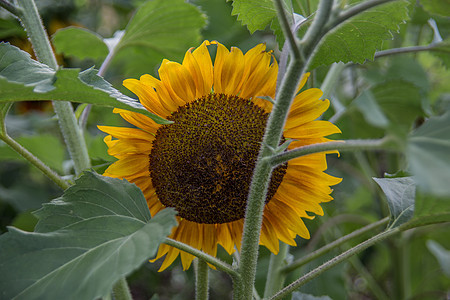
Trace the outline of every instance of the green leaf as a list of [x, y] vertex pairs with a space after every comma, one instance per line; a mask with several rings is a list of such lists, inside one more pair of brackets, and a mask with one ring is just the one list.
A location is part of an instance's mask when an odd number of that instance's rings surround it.
[[247, 26], [248, 30], [253, 33], [257, 30], [262, 30], [266, 28], [272, 21], [277, 15], [273, 0], [234, 0], [232, 4], [233, 6], [232, 15], [237, 15], [237, 19], [242, 22], [243, 25]]
[[54, 75], [55, 71], [46, 65], [33, 60], [28, 53], [23, 51], [18, 48], [7, 43], [2, 42], [0, 45], [0, 85], [2, 91], [1, 98], [7, 100], [9, 99], [4, 96], [8, 94], [7, 87], [2, 83], [8, 81], [16, 83], [20, 83], [28, 87], [33, 87], [33, 91], [37, 93], [42, 93], [50, 91], [54, 89], [53, 84], [55, 80]]
[[439, 263], [443, 271], [446, 275], [448, 277], [450, 277], [450, 251], [444, 248], [443, 246], [436, 242], [432, 240], [428, 240], [427, 242], [427, 246], [431, 253], [435, 256]]
[[52, 37], [52, 42], [57, 52], [62, 53], [67, 56], [73, 56], [82, 59], [90, 58], [93, 59], [105, 58], [109, 51], [107, 45], [103, 42], [103, 38], [97, 34], [84, 28], [72, 27], [69, 27], [58, 30]]
[[44, 206], [37, 214], [40, 220], [34, 233], [26, 232], [10, 227], [9, 232], [0, 236], [0, 289], [4, 299], [94, 299], [107, 295], [116, 281], [130, 273], [155, 254], [159, 245], [170, 232], [172, 227], [176, 225], [174, 209], [166, 209], [150, 219], [150, 214], [143, 194], [136, 186], [125, 181], [101, 176], [91, 172], [84, 174], [59, 198]]
[[[270, 29], [274, 32], [280, 49], [282, 48], [284, 41], [284, 35], [277, 17], [277, 12], [273, 0], [233, 0], [232, 7], [233, 5], [232, 15], [236, 15], [238, 20], [242, 22], [243, 25], [247, 26], [248, 30], [253, 33], [257, 30], [263, 30], [270, 25]], [[293, 24], [293, 11], [291, 1], [285, 0], [282, 3], [284, 7], [286, 17], [288, 18], [288, 23]]]
[[157, 0], [153, 1], [147, 1], [141, 6], [128, 24], [124, 34], [117, 46], [116, 53], [113, 63], [122, 64], [126, 65], [125, 76], [139, 76], [145, 73], [149, 73], [153, 72], [153, 68], [164, 58], [175, 60], [181, 60], [184, 56], [185, 52], [191, 47], [198, 46], [201, 38], [200, 30], [206, 25], [206, 17], [194, 6], [183, 0]]
[[450, 196], [450, 129], [450, 112], [446, 112], [444, 115], [437, 117], [432, 117], [410, 135], [407, 142], [406, 154], [411, 171], [414, 175], [418, 186], [424, 191], [433, 195], [440, 196]]
[[393, 37], [391, 32], [397, 32], [399, 29], [399, 25], [408, 19], [408, 2], [403, 0], [377, 6], [353, 17], [336, 28], [325, 37], [320, 45], [316, 54], [310, 66], [311, 70], [322, 65], [329, 65], [335, 62], [351, 62], [363, 64], [367, 59], [373, 60], [375, 51], [381, 49], [382, 41]]
[[300, 292], [294, 292], [293, 291], [291, 300], [330, 300], [332, 299], [328, 296], [314, 296], [309, 294], [305, 294]]
[[377, 103], [373, 95], [369, 90], [364, 90], [353, 102], [363, 115], [365, 120], [370, 124], [377, 127], [381, 128], [385, 128], [389, 125], [389, 121]]
[[122, 94], [111, 86], [108, 82], [98, 75], [94, 69], [89, 69], [79, 73], [79, 69], [62, 69], [55, 71], [47, 66], [31, 59], [29, 54], [20, 50], [16, 47], [4, 43], [0, 43], [0, 89], [2, 92], [0, 95], [0, 102], [40, 100], [70, 101], [84, 103], [121, 108], [143, 114], [151, 118], [156, 122], [162, 124], [167, 123], [168, 121], [146, 110], [140, 103], [133, 99]]
[[420, 2], [425, 10], [433, 14], [437, 14], [443, 16], [450, 16], [450, 1], [448, 0], [420, 0]]
[[396, 227], [408, 221], [413, 217], [414, 209], [416, 186], [412, 177], [400, 177], [396, 178], [372, 178], [381, 188], [386, 196], [391, 216], [389, 227], [392, 228]]

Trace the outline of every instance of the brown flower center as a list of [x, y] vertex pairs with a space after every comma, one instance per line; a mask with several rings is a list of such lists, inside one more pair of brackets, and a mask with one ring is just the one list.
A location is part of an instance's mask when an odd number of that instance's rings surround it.
[[[162, 126], [158, 129], [150, 155], [150, 171], [152, 183], [162, 204], [176, 209], [180, 217], [198, 223], [214, 224], [232, 222], [244, 217], [250, 183], [262, 140], [268, 115], [264, 110], [248, 100], [233, 96], [212, 93], [178, 108], [168, 119], [174, 123]], [[269, 187], [266, 203], [274, 196], [286, 172], [287, 163], [274, 169]]]

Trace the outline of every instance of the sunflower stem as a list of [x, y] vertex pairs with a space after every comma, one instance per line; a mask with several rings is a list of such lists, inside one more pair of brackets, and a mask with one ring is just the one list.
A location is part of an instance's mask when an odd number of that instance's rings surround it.
[[392, 147], [390, 145], [392, 141], [391, 137], [387, 136], [381, 139], [361, 140], [351, 140], [328, 142], [304, 146], [275, 155], [271, 158], [271, 162], [273, 167], [287, 162], [292, 159], [302, 156], [314, 153], [337, 150], [341, 152], [346, 151], [376, 150], [383, 149], [389, 149]]
[[[90, 161], [86, 145], [83, 134], [78, 125], [72, 106], [71, 102], [53, 101], [53, 106], [58, 118], [59, 124], [70, 155], [73, 161], [76, 175], [80, 175], [83, 170], [90, 168]], [[23, 0], [19, 2], [21, 6], [19, 16], [33, 46], [37, 58], [41, 62], [56, 70], [58, 66], [54, 53], [35, 4], [34, 0]]]
[[196, 300], [207, 300], [209, 297], [209, 269], [208, 265], [204, 260], [196, 258], [194, 264], [195, 262], [195, 271], [196, 279], [195, 283], [196, 289]]
[[[241, 259], [238, 271], [242, 280], [241, 294], [239, 298], [247, 300], [252, 298], [253, 287], [255, 279], [263, 212], [269, 183], [273, 166], [268, 158], [272, 156], [272, 149], [277, 149], [282, 135], [282, 131], [292, 102], [302, 75], [305, 71], [306, 66], [311, 59], [313, 51], [322, 37], [322, 35], [315, 36], [315, 32], [321, 32], [323, 26], [325, 25], [329, 18], [333, 1], [331, 0], [322, 0], [319, 4], [318, 14], [314, 19], [313, 23], [306, 33], [307, 40], [304, 41], [304, 45], [309, 51], [302, 53], [307, 55], [303, 61], [303, 57], [294, 56], [291, 61], [287, 70], [286, 75], [281, 82], [280, 89], [277, 89], [274, 105], [269, 117], [258, 159], [256, 162], [248, 197], [243, 232], [241, 252]], [[283, 27], [285, 36], [292, 34], [290, 28]], [[282, 6], [278, 5], [277, 10], [278, 15], [283, 14]], [[294, 44], [291, 50], [298, 46], [293, 40]]]
[[289, 252], [289, 246], [286, 244], [281, 242], [280, 245], [279, 253], [276, 255], [272, 253], [270, 259], [268, 271], [265, 288], [264, 294], [264, 298], [268, 298], [274, 294], [283, 287], [284, 282], [286, 277], [286, 273], [282, 272], [283, 267], [287, 264], [286, 261], [286, 257]]
[[319, 257], [320, 257], [330, 252], [330, 251], [355, 238], [365, 234], [381, 226], [386, 225], [389, 221], [389, 217], [386, 218], [370, 224], [352, 232], [352, 233], [346, 235], [326, 245], [295, 261], [291, 264], [281, 269], [282, 273], [288, 273], [293, 271], [303, 266]]
[[128, 284], [125, 278], [121, 278], [114, 284], [113, 289], [114, 299], [117, 300], [132, 300], [132, 296], [129, 289]]
[[241, 252], [241, 258], [239, 266], [239, 273], [242, 279], [242, 292], [241, 299], [251, 299], [254, 281], [255, 280], [259, 241], [262, 222], [262, 217], [268, 186], [273, 168], [270, 161], [266, 159], [272, 155], [271, 149], [275, 149], [278, 146], [287, 114], [302, 73], [302, 65], [298, 60], [293, 59], [282, 82], [282, 86], [269, 118], [261, 149], [255, 167], [249, 193], [244, 224]]
[[212, 265], [218, 269], [228, 274], [232, 277], [239, 277], [239, 275], [231, 266], [217, 258], [206, 253], [174, 239], [166, 238], [164, 242], [166, 244], [173, 247], [186, 252], [193, 255], [206, 262]]
[[28, 161], [36, 167], [61, 188], [64, 190], [71, 186], [61, 177], [53, 170], [35, 156], [29, 151], [5, 133], [0, 135], [0, 139], [2, 140], [9, 146]]

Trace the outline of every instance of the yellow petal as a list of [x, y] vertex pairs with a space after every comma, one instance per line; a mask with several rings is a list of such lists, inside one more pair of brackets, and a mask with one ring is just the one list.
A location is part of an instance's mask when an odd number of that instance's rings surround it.
[[139, 139], [152, 142], [155, 136], [143, 130], [132, 128], [119, 127], [109, 126], [97, 126], [98, 129], [106, 133], [111, 135], [116, 138], [121, 139]]
[[277, 237], [276, 232], [270, 222], [266, 220], [266, 221], [262, 223], [261, 234], [260, 239], [260, 243], [266, 247], [273, 253], [276, 255], [279, 251], [279, 241]]
[[217, 239], [219, 244], [231, 255], [235, 250], [234, 248], [235, 244], [234, 244], [232, 236], [227, 225], [228, 224], [217, 224]]
[[127, 79], [123, 81], [123, 85], [132, 92], [137, 95], [142, 105], [148, 110], [160, 116], [164, 117], [168, 115], [168, 111], [164, 108], [160, 101], [158, 96], [155, 91], [153, 87], [146, 84], [142, 79], [143, 78], [152, 77], [149, 75], [142, 75], [141, 80], [133, 79]]
[[146, 116], [139, 113], [132, 112], [125, 110], [116, 108], [112, 111], [115, 113], [119, 113], [123, 119], [124, 119], [131, 124], [145, 131], [154, 135], [156, 135], [156, 133], [158, 129], [161, 125], [155, 123], [153, 120]]
[[275, 216], [270, 209], [269, 206], [266, 205], [264, 212], [264, 221], [262, 222], [270, 222], [276, 232], [277, 237], [283, 242], [287, 244], [292, 246], [296, 246], [296, 243], [294, 239], [296, 235], [296, 234], [291, 231], [288, 230], [285, 225], [279, 220], [279, 216]]
[[171, 62], [165, 60], [161, 66], [159, 70], [160, 78], [170, 95], [173, 101], [179, 106], [185, 105], [187, 103], [195, 100], [196, 92], [196, 85], [189, 71], [186, 67], [175, 62]]
[[120, 159], [112, 164], [107, 168], [106, 172], [117, 176], [123, 178], [132, 178], [137, 176], [141, 176], [142, 172], [146, 172], [148, 169], [148, 155], [131, 155], [133, 156], [128, 156]]
[[307, 123], [301, 125], [296, 127], [293, 127], [284, 131], [283, 135], [288, 138], [298, 139], [307, 138], [322, 137], [330, 135], [336, 133], [341, 133], [340, 129], [336, 126], [330, 122], [326, 121], [318, 120], [319, 121], [314, 121]]
[[204, 41], [200, 46], [191, 53], [191, 50], [187, 51], [184, 59], [183, 64], [189, 69], [196, 84], [197, 93], [195, 98], [199, 98], [210, 93], [212, 88], [213, 82], [213, 67], [211, 57], [208, 50], [206, 46], [210, 44], [208, 41]]
[[309, 233], [306, 227], [300, 217], [289, 205], [274, 198], [267, 204], [275, 215], [279, 216], [280, 219], [285, 225], [289, 229], [301, 236], [305, 238], [309, 238]]

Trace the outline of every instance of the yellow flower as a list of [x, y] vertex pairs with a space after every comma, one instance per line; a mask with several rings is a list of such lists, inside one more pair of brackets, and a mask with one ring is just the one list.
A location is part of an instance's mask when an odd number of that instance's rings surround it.
[[[278, 65], [262, 43], [244, 54], [237, 48], [228, 49], [219, 43], [205, 41], [198, 48], [187, 51], [182, 64], [164, 60], [159, 69], [159, 79], [144, 74], [140, 79], [126, 79], [123, 85], [139, 97], [141, 103], [150, 111], [173, 122], [168, 125], [159, 125], [144, 115], [119, 109], [113, 110], [138, 128], [99, 126], [107, 135], [104, 140], [109, 148], [108, 153], [119, 159], [104, 172], [106, 176], [124, 178], [135, 184], [144, 192], [152, 217], [166, 207], [174, 207], [178, 212], [178, 224], [169, 237], [216, 256], [218, 243], [230, 254], [240, 247], [247, 196], [252, 174], [267, 120], [272, 104], [258, 97], [268, 96], [274, 98]], [[342, 180], [324, 173], [327, 168], [325, 153], [318, 153], [297, 158], [275, 168], [270, 184], [264, 212], [260, 243], [274, 253], [279, 252], [279, 241], [296, 246], [294, 238], [298, 235], [309, 239], [309, 233], [301, 218], [314, 218], [306, 212], [323, 215], [320, 203], [332, 200], [330, 186], [337, 184]], [[329, 141], [324, 137], [341, 131], [329, 122], [316, 119], [329, 107], [329, 100], [319, 100], [322, 94], [321, 90], [312, 88], [298, 93], [293, 103], [283, 133], [283, 140], [292, 139], [289, 149]], [[159, 271], [166, 269], [180, 255], [183, 268], [188, 270], [194, 256], [162, 243], [154, 260], [166, 256]], [[217, 48], [214, 66], [207, 46], [215, 44]], [[298, 92], [305, 84], [309, 74], [305, 74], [299, 84]]]

